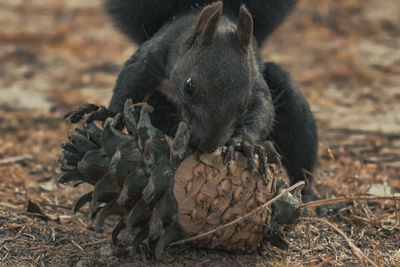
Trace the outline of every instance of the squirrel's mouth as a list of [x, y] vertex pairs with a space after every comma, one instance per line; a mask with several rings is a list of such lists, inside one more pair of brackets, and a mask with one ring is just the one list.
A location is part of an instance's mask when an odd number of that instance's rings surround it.
[[220, 147], [225, 145], [234, 133], [233, 123], [223, 124], [225, 123], [219, 123], [207, 122], [203, 121], [202, 123], [195, 123], [194, 125], [188, 122], [188, 126], [190, 135], [190, 143], [192, 147], [197, 149], [204, 153], [212, 153], [216, 151]]
[[204, 147], [199, 147], [199, 149], [201, 152], [210, 154], [216, 151], [218, 147], [219, 146], [208, 146]]
[[214, 139], [216, 138], [210, 139], [206, 139], [202, 140], [198, 137], [194, 135], [191, 135], [191, 146], [196, 148], [200, 150], [201, 152], [206, 153], [212, 153], [217, 150], [218, 147], [220, 142], [216, 142], [219, 141]]

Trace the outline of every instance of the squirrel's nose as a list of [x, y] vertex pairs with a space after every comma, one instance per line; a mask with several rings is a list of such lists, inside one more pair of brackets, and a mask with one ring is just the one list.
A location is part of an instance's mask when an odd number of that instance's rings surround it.
[[195, 147], [198, 147], [200, 142], [200, 140], [198, 136], [192, 134], [190, 138], [191, 138], [190, 141], [191, 145]]
[[215, 151], [218, 147], [218, 144], [215, 142], [208, 140], [203, 140], [197, 136], [193, 134], [191, 136], [191, 141], [190, 141], [192, 146], [200, 150], [201, 152], [206, 153], [211, 153]]
[[198, 146], [198, 149], [205, 153], [213, 153], [218, 147], [218, 143], [214, 142], [201, 142], [201, 140]]
[[205, 134], [203, 130], [202, 129], [200, 130], [189, 125], [189, 129], [191, 136], [191, 145], [195, 148], [199, 149], [201, 152], [206, 153], [212, 153], [218, 148], [219, 144], [219, 143], [215, 135], [211, 135]]

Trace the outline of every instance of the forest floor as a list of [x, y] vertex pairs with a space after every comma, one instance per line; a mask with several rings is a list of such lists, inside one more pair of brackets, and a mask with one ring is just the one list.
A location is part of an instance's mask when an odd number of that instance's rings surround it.
[[[226, 266], [269, 266], [358, 266], [363, 265], [400, 266], [400, 205], [393, 200], [355, 201], [345, 204], [324, 218], [313, 216], [302, 219], [285, 237], [289, 245], [287, 250], [277, 248], [266, 242], [256, 252], [249, 254], [234, 254], [210, 250], [180, 247], [170, 251], [165, 263], [147, 259], [123, 246], [115, 248], [110, 245], [110, 232], [96, 233], [85, 209], [74, 216], [71, 211], [72, 204], [80, 195], [88, 190], [88, 185], [76, 188], [56, 184], [56, 177], [60, 175], [57, 159], [61, 152], [60, 145], [66, 138], [67, 131], [73, 127], [62, 119], [64, 113], [87, 103], [107, 104], [118, 73], [124, 62], [137, 49], [117, 31], [102, 10], [99, 0], [82, 1], [74, 0], [0, 0], [0, 266], [145, 266], [149, 265]], [[301, 0], [298, 8], [279, 30], [271, 36], [263, 51], [265, 58], [276, 62], [288, 70], [311, 105], [319, 126], [319, 161], [315, 174], [315, 189], [321, 199], [358, 196], [391, 196], [400, 192], [400, 25], [398, 0]]]

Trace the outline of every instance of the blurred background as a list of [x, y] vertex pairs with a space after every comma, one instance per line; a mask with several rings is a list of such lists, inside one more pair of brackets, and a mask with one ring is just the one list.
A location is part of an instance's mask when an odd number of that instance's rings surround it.
[[[265, 60], [275, 61], [292, 74], [293, 78], [307, 98], [318, 121], [320, 140], [320, 160], [316, 173], [316, 189], [321, 198], [369, 193], [373, 184], [379, 192], [400, 193], [400, 6], [400, 0], [300, 0], [298, 8], [268, 40], [263, 50]], [[100, 0], [0, 0], [0, 201], [17, 209], [26, 202], [27, 195], [39, 203], [66, 203], [67, 207], [79, 194], [75, 189], [57, 188], [52, 179], [60, 173], [56, 161], [60, 151], [60, 144], [65, 138], [67, 130], [72, 127], [62, 120], [63, 114], [88, 102], [107, 105], [117, 76], [123, 64], [137, 48], [116, 30], [102, 8]], [[22, 156], [23, 161], [12, 160], [14, 156]], [[48, 213], [66, 211], [51, 209]], [[3, 204], [0, 209], [4, 213], [7, 209]]]

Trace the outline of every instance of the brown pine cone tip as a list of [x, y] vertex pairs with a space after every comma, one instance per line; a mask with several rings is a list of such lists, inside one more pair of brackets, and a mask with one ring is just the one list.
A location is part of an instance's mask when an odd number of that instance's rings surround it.
[[[202, 154], [197, 151], [192, 151], [189, 146], [189, 132], [185, 123], [180, 124], [173, 140], [151, 125], [149, 114], [153, 109], [146, 104], [134, 105], [128, 100], [122, 113], [106, 119], [102, 128], [97, 127], [94, 122], [85, 123], [83, 129], [77, 128], [67, 135], [70, 142], [62, 144], [63, 154], [59, 160], [63, 174], [59, 179], [60, 184], [72, 182], [75, 186], [85, 182], [94, 186], [93, 190], [78, 199], [73, 208], [74, 213], [89, 201], [90, 218], [96, 218], [96, 228], [99, 232], [105, 220], [110, 215], [119, 215], [120, 219], [112, 233], [113, 241], [117, 243], [117, 236], [121, 230], [137, 228], [141, 229], [135, 237], [134, 246], [139, 245], [144, 239], [156, 241], [154, 249], [157, 258], [161, 257], [166, 246], [172, 242], [206, 233], [245, 215], [273, 198], [279, 190], [287, 185], [281, 181], [275, 164], [269, 164], [266, 175], [261, 175], [256, 170], [253, 176], [247, 167], [247, 158], [241, 153], [235, 151], [235, 160], [225, 164], [221, 148], [212, 154]], [[200, 247], [221, 249], [231, 251], [246, 251], [254, 250], [266, 236], [265, 233], [271, 230], [273, 224], [283, 221], [287, 223], [293, 222], [298, 213], [299, 201], [289, 193], [285, 198], [280, 199], [276, 207], [266, 208], [247, 217], [238, 223], [218, 230], [201, 238], [191, 240], [193, 244]], [[124, 128], [120, 129], [121, 115]], [[273, 212], [279, 215], [273, 219]]]

